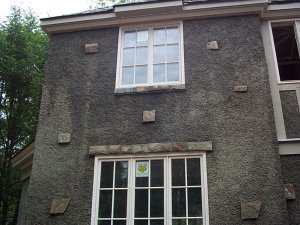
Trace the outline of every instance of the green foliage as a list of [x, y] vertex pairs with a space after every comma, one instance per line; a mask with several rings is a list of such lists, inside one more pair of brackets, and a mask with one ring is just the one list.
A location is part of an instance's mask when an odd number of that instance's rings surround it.
[[16, 211], [20, 193], [20, 187], [18, 174], [11, 168], [11, 157], [29, 142], [34, 139], [36, 130], [43, 77], [46, 59], [48, 42], [48, 38], [40, 28], [37, 20], [31, 12], [27, 13], [16, 7], [12, 7], [12, 13], [8, 16], [7, 20], [0, 25], [0, 214], [0, 224], [5, 225], [12, 224], [16, 216]]
[[99, 8], [103, 8], [118, 4], [122, 4], [132, 2], [138, 1], [136, 0], [92, 0], [90, 4], [90, 8], [93, 9]]

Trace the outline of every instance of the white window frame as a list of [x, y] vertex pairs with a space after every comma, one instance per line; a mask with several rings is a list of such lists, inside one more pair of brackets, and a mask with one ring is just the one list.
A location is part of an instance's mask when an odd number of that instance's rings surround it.
[[166, 221], [166, 225], [172, 225], [172, 208], [171, 191], [172, 193], [171, 184], [171, 159], [179, 158], [189, 158], [198, 157], [200, 158], [201, 172], [202, 208], [203, 216], [203, 225], [209, 225], [208, 193], [207, 180], [206, 152], [202, 152], [200, 153], [188, 153], [184, 154], [180, 153], [166, 154], [154, 154], [135, 156], [137, 155], [129, 155], [107, 156], [96, 156], [94, 166], [93, 194], [92, 200], [91, 225], [97, 225], [98, 212], [99, 204], [99, 191], [100, 177], [101, 169], [100, 171], [101, 161], [129, 161], [128, 171], [127, 204], [127, 214], [126, 225], [132, 225], [128, 223], [134, 221], [134, 193], [135, 185], [129, 185], [135, 183], [135, 169], [134, 169], [136, 160], [141, 160], [164, 159], [164, 207], [164, 220]]
[[295, 36], [298, 47], [298, 51], [300, 56], [300, 19], [285, 19], [283, 20], [275, 20], [269, 21], [271, 39], [272, 48], [275, 66], [277, 81], [278, 84], [296, 84], [300, 83], [300, 80], [293, 80], [285, 81], [281, 81], [280, 76], [279, 70], [278, 63], [275, 46], [273, 32], [272, 28], [272, 24], [281, 24], [288, 23], [293, 24], [295, 32]]
[[[117, 65], [116, 72], [116, 82], [115, 87], [116, 89], [121, 88], [145, 87], [150, 86], [178, 85], [185, 84], [184, 61], [184, 51], [183, 28], [183, 21], [177, 21], [175, 22], [157, 23], [153, 24], [149, 24], [141, 26], [124, 26], [119, 28], [118, 51]], [[173, 82], [169, 82], [153, 83], [153, 29], [158, 28], [169, 27], [173, 26], [178, 26], [179, 36], [179, 81]], [[147, 76], [148, 81], [146, 84], [142, 84], [122, 85], [122, 75], [121, 70], [122, 72], [123, 59], [122, 54], [123, 56], [123, 39], [125, 31], [141, 30], [145, 30], [147, 29], [151, 31], [148, 34], [148, 78]]]

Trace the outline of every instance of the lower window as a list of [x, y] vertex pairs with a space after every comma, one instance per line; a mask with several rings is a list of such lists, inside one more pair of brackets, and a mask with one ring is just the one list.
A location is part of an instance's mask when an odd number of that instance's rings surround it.
[[205, 163], [205, 155], [198, 155], [196, 156], [170, 156], [147, 158], [102, 159], [96, 157], [95, 170], [94, 191], [92, 221], [92, 225], [208, 225], [208, 214]]

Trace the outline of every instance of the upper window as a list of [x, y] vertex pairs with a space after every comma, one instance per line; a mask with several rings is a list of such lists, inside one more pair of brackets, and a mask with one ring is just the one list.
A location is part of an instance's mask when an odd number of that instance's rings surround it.
[[182, 28], [181, 24], [171, 24], [173, 25], [132, 29], [120, 29], [120, 36], [118, 64], [117, 80], [116, 87], [128, 87], [173, 84], [180, 84], [184, 83], [183, 72], [183, 65]]
[[299, 53], [300, 48], [299, 41], [300, 32], [299, 25], [300, 27], [299, 20], [295, 22], [291, 22], [273, 23], [272, 26], [273, 37], [275, 48], [276, 54], [279, 73], [279, 82], [300, 82], [300, 62]]
[[120, 159], [114, 160], [96, 159], [95, 170], [94, 203], [92, 221], [92, 225], [208, 225], [207, 193], [206, 184], [205, 160], [203, 156], [179, 156], [175, 157], [137, 158]]

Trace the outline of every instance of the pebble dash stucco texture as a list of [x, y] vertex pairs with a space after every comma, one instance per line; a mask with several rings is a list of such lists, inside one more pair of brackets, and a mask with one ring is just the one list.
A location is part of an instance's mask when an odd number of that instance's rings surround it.
[[[213, 152], [207, 152], [208, 190], [210, 225], [288, 225], [280, 161], [278, 152], [267, 69], [260, 29], [260, 21], [258, 15], [183, 21], [186, 90], [178, 92], [152, 93], [131, 95], [114, 95], [117, 55], [119, 27], [51, 35], [47, 72], [44, 85], [34, 159], [27, 205], [25, 225], [90, 225], [91, 216], [94, 158], [88, 155], [89, 145], [132, 144], [175, 141], [213, 141]], [[257, 220], [240, 220], [240, 202], [262, 200], [262, 208]], [[49, 214], [52, 197], [72, 197], [65, 214], [54, 216]], [[156, 110], [156, 122], [148, 124], [142, 124], [142, 113], [147, 110]], [[57, 136], [58, 132], [71, 132], [70, 145], [57, 145]], [[85, 55], [84, 44], [99, 42], [99, 53]], [[217, 41], [220, 49], [216, 51], [207, 50], [206, 46], [209, 41]], [[233, 92], [236, 85], [248, 85], [248, 93]]]

